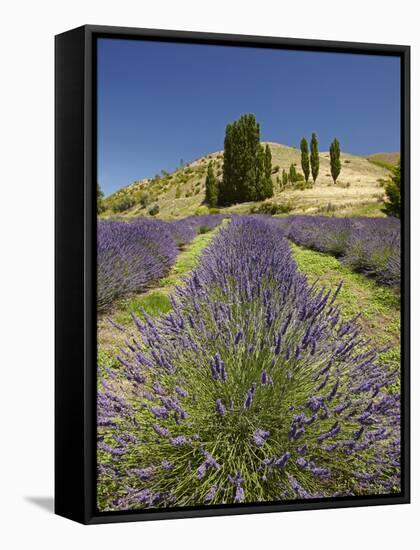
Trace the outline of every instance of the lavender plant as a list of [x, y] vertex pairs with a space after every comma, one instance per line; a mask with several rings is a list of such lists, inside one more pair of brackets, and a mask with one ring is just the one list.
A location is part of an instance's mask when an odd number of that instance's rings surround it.
[[233, 218], [228, 227], [222, 228], [204, 254], [200, 265], [173, 297], [173, 311], [157, 320], [146, 316], [144, 321], [134, 318], [138, 333], [119, 354], [120, 370], [102, 373], [98, 402], [98, 505], [100, 510], [120, 510], [155, 507], [252, 502], [387, 493], [399, 490], [400, 439], [399, 434], [399, 398], [390, 388], [397, 374], [379, 362], [378, 353], [364, 336], [356, 319], [344, 321], [335, 302], [339, 287], [334, 292], [308, 284], [304, 276], [298, 273], [282, 229], [256, 218]]
[[362, 272], [377, 279], [381, 283], [397, 287], [400, 283], [400, 260], [401, 256], [400, 241], [400, 221], [396, 218], [331, 218], [319, 216], [296, 216], [280, 222], [290, 239], [297, 244], [316, 250], [334, 255], [340, 258], [343, 262], [354, 270]]
[[97, 237], [97, 304], [98, 310], [102, 310], [109, 306], [115, 298], [134, 292], [138, 292], [145, 289], [147, 285], [166, 274], [176, 257], [178, 250], [175, 240], [171, 233], [167, 224], [157, 220], [139, 220], [130, 223], [109, 221], [102, 221], [98, 222]]
[[190, 242], [203, 226], [213, 229], [222, 222], [222, 216], [196, 216], [173, 222], [140, 218], [130, 222], [108, 221], [99, 221], [97, 235], [97, 306], [99, 311], [103, 310], [110, 306], [116, 298], [135, 292], [140, 292], [146, 289], [151, 283], [165, 276], [172, 265], [178, 253], [180, 247]]

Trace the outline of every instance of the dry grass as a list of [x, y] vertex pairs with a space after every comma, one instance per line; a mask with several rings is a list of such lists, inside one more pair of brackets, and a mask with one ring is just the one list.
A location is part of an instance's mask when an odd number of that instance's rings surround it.
[[[293, 213], [333, 213], [337, 215], [354, 215], [366, 210], [367, 215], [381, 215], [380, 210], [384, 191], [380, 181], [389, 178], [389, 171], [386, 167], [378, 165], [365, 158], [342, 152], [342, 168], [338, 182], [335, 186], [330, 174], [329, 153], [320, 152], [320, 166], [319, 175], [315, 185], [310, 189], [299, 190], [288, 188], [281, 192], [276, 182], [277, 175], [281, 180], [282, 169], [288, 171], [292, 163], [296, 163], [297, 169], [300, 173], [300, 150], [292, 147], [270, 142], [273, 167], [279, 166], [279, 171], [273, 175], [274, 196], [270, 201], [275, 203], [290, 204]], [[223, 158], [222, 152], [218, 151], [192, 162], [168, 176], [164, 183], [158, 185], [155, 202], [159, 205], [159, 218], [170, 219], [181, 218], [198, 213], [206, 214], [207, 208], [203, 205], [207, 164], [213, 160], [216, 174], [221, 177]], [[250, 203], [232, 206], [221, 211], [225, 212], [245, 213], [257, 203]], [[123, 214], [123, 218], [147, 214], [147, 209], [138, 204]], [[151, 185], [156, 185], [148, 180], [141, 180], [124, 189], [146, 189]], [[390, 152], [388, 160], [394, 158]]]

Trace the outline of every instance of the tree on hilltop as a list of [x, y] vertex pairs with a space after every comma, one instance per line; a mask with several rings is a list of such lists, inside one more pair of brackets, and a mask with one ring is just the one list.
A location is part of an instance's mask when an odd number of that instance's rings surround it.
[[331, 175], [335, 185], [339, 175], [341, 171], [341, 167], [340, 154], [341, 154], [340, 147], [340, 142], [335, 137], [330, 146], [330, 161]]
[[301, 164], [304, 175], [305, 181], [307, 183], [309, 178], [310, 172], [310, 165], [309, 156], [308, 143], [305, 137], [303, 137], [300, 144], [301, 156]]
[[310, 148], [311, 151], [310, 158], [311, 171], [314, 184], [315, 184], [317, 178], [319, 173], [319, 159], [318, 142], [316, 134], [312, 133]]
[[[243, 115], [236, 121], [227, 125], [225, 133], [223, 163], [223, 179], [219, 186], [218, 203], [222, 205], [259, 200], [272, 196], [271, 167], [271, 151], [260, 144], [260, 127], [256, 120], [255, 115], [251, 113]], [[270, 172], [269, 181], [266, 175]]]

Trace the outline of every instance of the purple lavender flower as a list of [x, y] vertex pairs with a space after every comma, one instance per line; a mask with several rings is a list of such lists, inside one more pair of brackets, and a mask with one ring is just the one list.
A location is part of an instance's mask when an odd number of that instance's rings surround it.
[[168, 412], [166, 408], [164, 407], [160, 407], [152, 406], [150, 409], [150, 410], [156, 417], [161, 418], [167, 418], [168, 416]]
[[285, 452], [281, 457], [276, 460], [275, 459], [274, 465], [279, 468], [282, 469], [284, 469], [286, 465], [289, 460], [291, 455], [289, 452]]
[[222, 399], [217, 399], [216, 402], [216, 409], [220, 416], [225, 416], [226, 414], [226, 409], [221, 400]]
[[244, 409], [248, 410], [250, 407], [252, 402], [256, 387], [256, 385], [257, 384], [253, 383], [252, 387], [249, 389], [246, 395], [244, 402]]
[[163, 460], [161, 463], [162, 468], [165, 470], [169, 471], [173, 470], [174, 466], [173, 463], [170, 462], [166, 460]]
[[205, 501], [209, 501], [213, 500], [216, 494], [217, 490], [217, 485], [214, 484], [211, 488], [207, 493], [204, 498]]
[[185, 445], [189, 443], [188, 439], [184, 436], [175, 436], [177, 437], [173, 437], [169, 438], [169, 442], [173, 445], [176, 446], [180, 446]]
[[266, 440], [266, 438], [271, 434], [269, 433], [271, 432], [260, 429], [258, 429], [253, 433], [252, 438], [254, 442], [257, 446], [263, 446]]

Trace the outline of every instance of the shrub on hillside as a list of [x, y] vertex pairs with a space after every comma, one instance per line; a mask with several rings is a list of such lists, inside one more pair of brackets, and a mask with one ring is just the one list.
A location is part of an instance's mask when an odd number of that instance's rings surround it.
[[134, 198], [130, 196], [125, 196], [119, 199], [118, 199], [113, 203], [112, 207], [113, 211], [117, 213], [119, 212], [123, 212], [129, 209], [134, 206], [135, 202]]
[[154, 204], [148, 211], [149, 215], [154, 216], [158, 214], [160, 209], [158, 204]]
[[264, 202], [255, 206], [250, 209], [250, 213], [255, 214], [268, 214], [272, 215], [289, 213], [292, 209], [291, 203], [280, 203]]

